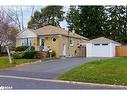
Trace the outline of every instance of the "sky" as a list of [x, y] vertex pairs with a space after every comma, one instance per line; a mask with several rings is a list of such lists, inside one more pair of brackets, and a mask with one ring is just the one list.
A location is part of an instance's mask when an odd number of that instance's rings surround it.
[[[23, 11], [24, 19], [23, 17], [24, 22], [24, 26], [26, 29], [28, 21], [31, 19], [32, 7], [33, 6], [24, 6], [22, 7]], [[67, 29], [67, 23], [64, 19], [64, 21], [60, 23], [60, 26], [63, 28]], [[39, 12], [41, 9], [42, 8], [45, 6], [34, 6], [34, 11], [38, 10]], [[68, 11], [68, 6], [65, 6], [63, 9], [64, 12], [65, 10], [65, 14], [66, 16], [66, 12]], [[19, 18], [21, 15], [21, 11], [19, 9]]]

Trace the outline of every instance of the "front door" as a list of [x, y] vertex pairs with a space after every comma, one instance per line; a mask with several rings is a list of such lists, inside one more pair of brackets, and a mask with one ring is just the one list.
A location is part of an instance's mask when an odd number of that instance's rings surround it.
[[44, 51], [44, 39], [42, 37], [40, 40], [40, 51]]

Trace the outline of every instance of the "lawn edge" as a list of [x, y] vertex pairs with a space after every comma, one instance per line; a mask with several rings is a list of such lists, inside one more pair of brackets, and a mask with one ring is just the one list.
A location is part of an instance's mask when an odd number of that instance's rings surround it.
[[[32, 62], [28, 62], [20, 64], [18, 64], [14, 66], [9, 67], [0, 69], [0, 71], [7, 70], [12, 69], [10, 68], [15, 68], [24, 66], [25, 65], [34, 64], [38, 62], [41, 62], [41, 60], [39, 60]], [[13, 63], [12, 62], [12, 64], [13, 64]]]
[[99, 83], [95, 83], [83, 82], [74, 81], [62, 80], [55, 80], [53, 81], [64, 83], [70, 83], [75, 84], [88, 85], [101, 86], [115, 87], [118, 88], [116, 87], [123, 88], [127, 88], [127, 86], [122, 85], [118, 85], [114, 84], [115, 85], [111, 84], [105, 84], [101, 83], [103, 84]]
[[26, 65], [35, 64], [39, 62], [43, 62], [41, 63], [46, 62], [44, 63], [54, 61], [60, 60], [58, 59], [53, 59], [51, 60], [47, 60], [45, 61], [39, 60], [31, 62], [24, 63], [15, 65], [15, 66], [8, 67], [6, 68], [0, 69], [0, 71], [12, 69], [10, 68], [16, 68], [21, 67]]
[[40, 60], [36, 60], [38, 61], [29, 62], [21, 64], [18, 64], [14, 67], [20, 67], [25, 65], [34, 64], [39, 62], [43, 62]]

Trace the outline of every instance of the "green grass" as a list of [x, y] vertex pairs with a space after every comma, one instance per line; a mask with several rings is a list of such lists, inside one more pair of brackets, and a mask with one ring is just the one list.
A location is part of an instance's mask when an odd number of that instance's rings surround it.
[[13, 67], [17, 65], [18, 64], [26, 63], [31, 62], [37, 61], [37, 59], [13, 59], [13, 64], [10, 64], [9, 61], [8, 57], [4, 56], [6, 57], [0, 57], [0, 69], [8, 68], [9, 67]]
[[123, 58], [113, 58], [111, 59], [101, 60], [90, 62], [86, 64], [83, 64], [75, 68], [74, 68], [71, 70], [60, 76], [59, 79], [64, 80], [78, 81], [82, 82], [99, 83], [108, 84], [123, 85], [127, 85], [127, 58], [125, 57], [121, 57]]

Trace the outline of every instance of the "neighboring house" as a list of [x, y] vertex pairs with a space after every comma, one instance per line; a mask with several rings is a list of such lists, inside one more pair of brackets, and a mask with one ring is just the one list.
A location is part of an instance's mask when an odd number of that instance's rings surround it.
[[75, 33], [73, 30], [73, 32], [69, 32], [61, 28], [55, 27], [56, 26], [47, 25], [49, 26], [45, 26], [41, 28], [34, 30], [27, 30], [23, 32], [19, 33], [16, 39], [16, 47], [25, 45], [34, 46], [35, 46], [35, 49], [38, 50], [42, 51], [46, 51], [50, 49], [54, 50], [56, 53], [56, 57], [62, 57], [60, 56], [70, 57], [77, 56], [81, 56], [82, 52], [86, 52], [81, 50], [83, 50], [80, 44], [81, 43], [85, 43], [88, 39]]
[[121, 44], [115, 41], [108, 39], [104, 37], [100, 37], [95, 39], [94, 39], [87, 42], [86, 47], [86, 56], [89, 57], [114, 57], [115, 55], [115, 50], [116, 46], [120, 46]]

